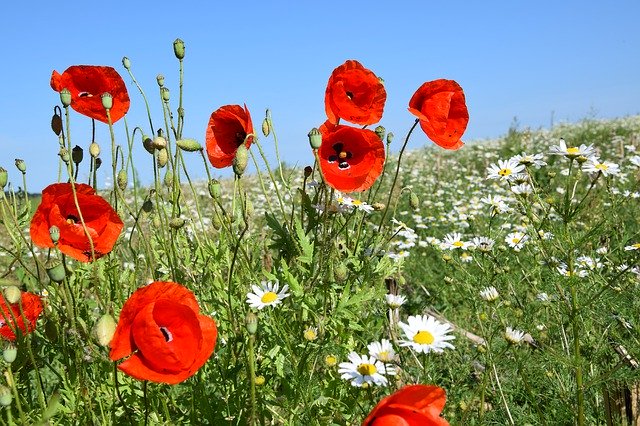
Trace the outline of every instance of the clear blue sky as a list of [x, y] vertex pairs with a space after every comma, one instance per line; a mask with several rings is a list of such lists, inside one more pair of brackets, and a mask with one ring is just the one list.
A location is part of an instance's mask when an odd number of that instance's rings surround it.
[[[14, 157], [27, 160], [29, 191], [38, 191], [57, 178], [57, 139], [49, 127], [52, 109], [60, 97], [48, 86], [52, 70], [63, 71], [74, 63], [115, 66], [128, 84], [132, 105], [128, 118], [129, 127], [147, 124], [143, 101], [121, 65], [122, 56], [130, 57], [134, 73], [151, 99], [155, 125], [162, 123], [155, 76], [164, 73], [176, 107], [178, 65], [173, 55], [172, 42], [177, 36], [185, 40], [185, 135], [203, 141], [209, 114], [223, 104], [247, 104], [259, 129], [265, 108], [270, 108], [279, 137], [281, 154], [286, 163], [304, 165], [312, 161], [306, 135], [310, 128], [324, 122], [324, 90], [331, 71], [347, 59], [357, 59], [385, 80], [388, 98], [381, 124], [396, 134], [395, 150], [414, 119], [406, 109], [411, 95], [425, 81], [441, 78], [456, 79], [465, 90], [470, 118], [465, 140], [492, 138], [504, 134], [515, 116], [523, 127], [548, 127], [551, 121], [577, 121], [586, 117], [605, 118], [640, 114], [640, 4], [637, 0], [603, 1], [425, 1], [327, 1], [195, 2], [75, 1], [60, 2], [5, 2], [0, 19], [0, 32], [3, 42], [0, 75], [0, 165], [9, 170], [11, 182], [20, 187], [21, 177], [13, 165]], [[71, 141], [87, 149], [91, 137], [84, 117], [73, 113]], [[97, 139], [106, 155], [109, 143], [106, 127], [99, 122]], [[430, 143], [422, 132], [412, 136], [411, 148]], [[124, 124], [116, 123], [117, 142], [125, 144]], [[201, 163], [192, 161], [194, 176], [205, 176]], [[136, 154], [141, 163], [148, 154], [140, 149]], [[148, 161], [144, 161], [142, 176], [148, 179]], [[104, 166], [102, 181], [109, 172]]]

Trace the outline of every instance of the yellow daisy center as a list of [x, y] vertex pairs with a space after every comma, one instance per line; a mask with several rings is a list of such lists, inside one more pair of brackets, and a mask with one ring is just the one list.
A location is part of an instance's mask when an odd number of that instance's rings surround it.
[[415, 334], [416, 335], [412, 338], [414, 342], [422, 345], [429, 345], [433, 343], [435, 339], [434, 338], [433, 334], [428, 331], [424, 330], [422, 330]]
[[637, 249], [640, 249], [640, 243], [636, 243], [631, 246]]
[[375, 365], [367, 363], [363, 363], [358, 365], [357, 370], [361, 375], [367, 375], [371, 376], [377, 372]]
[[388, 351], [380, 351], [377, 356], [379, 360], [386, 362], [387, 362], [391, 360]]
[[277, 298], [277, 294], [271, 291], [265, 293], [264, 294], [261, 298], [261, 302], [264, 303], [270, 303], [274, 302]]
[[572, 155], [576, 155], [580, 152], [578, 147], [568, 147], [566, 151], [568, 154]]
[[515, 237], [513, 238], [512, 239], [512, 243], [516, 244], [520, 243], [521, 238]]
[[508, 176], [512, 173], [511, 169], [503, 168], [497, 173], [501, 176]]
[[352, 204], [358, 206], [356, 205], [361, 205], [362, 203], [362, 201], [358, 200], [354, 200], [353, 199]]
[[600, 164], [596, 164], [595, 167], [596, 169], [605, 171], [608, 170], [609, 167], [605, 164], [601, 163]]
[[455, 241], [452, 245], [455, 247], [463, 247], [464, 245], [464, 243], [460, 241]]

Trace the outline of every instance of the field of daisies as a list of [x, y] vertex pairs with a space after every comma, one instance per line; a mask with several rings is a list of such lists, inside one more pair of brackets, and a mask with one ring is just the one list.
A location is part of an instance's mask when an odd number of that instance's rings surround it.
[[[7, 424], [387, 425], [635, 425], [640, 419], [638, 312], [640, 237], [638, 218], [640, 170], [640, 117], [556, 125], [550, 130], [510, 129], [502, 139], [472, 143], [463, 142], [470, 115], [462, 86], [448, 78], [416, 83], [416, 92], [408, 102], [406, 135], [383, 128], [386, 91], [382, 80], [362, 63], [350, 59], [327, 72], [324, 115], [308, 133], [309, 153], [306, 167], [286, 168], [278, 153], [288, 142], [279, 140], [270, 112], [249, 111], [250, 99], [231, 105], [213, 105], [210, 121], [202, 124], [203, 135], [183, 135], [182, 81], [189, 76], [183, 41], [173, 43], [179, 87], [169, 89], [162, 74], [153, 82], [137, 82], [134, 61], [125, 57], [120, 66], [73, 65], [52, 75], [52, 144], [59, 144], [59, 172], [37, 198], [28, 194], [29, 158], [15, 160], [15, 165], [0, 164], [0, 330], [1, 340], [0, 423]], [[163, 116], [129, 124], [126, 114], [132, 102], [161, 104]], [[81, 123], [108, 130], [109, 142], [83, 144], [92, 137], [72, 130]], [[141, 169], [153, 168], [154, 183], [144, 186], [136, 179]], [[217, 181], [212, 170], [232, 168], [234, 177]], [[266, 161], [265, 146], [277, 152], [277, 164]], [[408, 140], [423, 140], [423, 149], [406, 150]], [[202, 170], [188, 169], [186, 157], [199, 159]], [[132, 155], [136, 145], [144, 145], [146, 159]]]

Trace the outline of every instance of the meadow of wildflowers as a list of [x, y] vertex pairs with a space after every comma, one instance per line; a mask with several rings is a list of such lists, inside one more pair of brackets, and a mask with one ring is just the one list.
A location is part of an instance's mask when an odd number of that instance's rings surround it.
[[[59, 143], [60, 172], [38, 198], [12, 188], [28, 188], [28, 157], [0, 170], [0, 285], [0, 305], [4, 379], [0, 381], [0, 417], [5, 424], [292, 424], [345, 425], [622, 424], [640, 419], [637, 333], [640, 238], [638, 219], [640, 164], [640, 117], [584, 122], [537, 131], [512, 129], [500, 140], [465, 145], [462, 140], [469, 118], [462, 86], [450, 79], [416, 83], [416, 93], [407, 101], [410, 132], [395, 136], [381, 125], [387, 93], [381, 78], [355, 59], [327, 71], [326, 114], [310, 132], [308, 167], [284, 168], [271, 114], [259, 115], [245, 104], [215, 105], [201, 135], [183, 135], [182, 84], [171, 92], [160, 75], [155, 83], [158, 97], [146, 97], [131, 60], [124, 58], [121, 70], [103, 66], [73, 66], [52, 75], [51, 86], [59, 95], [52, 120], [52, 143]], [[82, 119], [109, 128], [110, 143], [79, 145], [71, 128]], [[132, 125], [125, 117], [131, 102], [160, 102], [164, 116]], [[193, 181], [183, 158], [200, 157], [209, 180]], [[180, 80], [188, 78], [183, 41], [176, 40], [174, 48]], [[138, 183], [136, 169], [153, 167], [154, 183], [147, 187]], [[233, 179], [212, 180], [210, 168], [233, 168]], [[97, 179], [97, 168], [108, 168], [114, 185], [107, 187]], [[274, 144], [279, 164], [268, 164], [262, 146]], [[404, 150], [409, 138], [422, 138], [426, 146], [416, 151]], [[133, 144], [143, 144], [149, 158], [132, 158]], [[250, 160], [258, 172], [244, 173]]]

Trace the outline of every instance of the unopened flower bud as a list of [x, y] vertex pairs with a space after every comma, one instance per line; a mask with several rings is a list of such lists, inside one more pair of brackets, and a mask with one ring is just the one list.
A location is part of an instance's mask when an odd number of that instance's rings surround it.
[[269, 136], [270, 132], [270, 130], [269, 121], [265, 118], [262, 123], [262, 132], [265, 137]]
[[17, 356], [17, 348], [11, 343], [9, 343], [5, 348], [3, 351], [3, 358], [6, 363], [10, 364], [14, 362]]
[[309, 178], [312, 174], [313, 172], [313, 168], [310, 166], [305, 166], [304, 171], [304, 176], [305, 178]]
[[442, 254], [442, 260], [446, 262], [448, 262], [452, 261], [452, 257], [448, 254], [444, 254], [443, 256]]
[[60, 231], [58, 227], [54, 225], [49, 228], [49, 234], [52, 241], [55, 245], [58, 241], [60, 236]]
[[410, 195], [410, 207], [414, 210], [418, 210], [420, 206], [420, 204], [418, 196], [413, 192], [411, 192]]
[[238, 176], [242, 176], [247, 166], [248, 160], [248, 150], [244, 144], [241, 144], [238, 148], [235, 156], [233, 160], [232, 165], [234, 173]]
[[128, 177], [127, 173], [125, 169], [122, 169], [118, 172], [117, 177], [117, 184], [120, 190], [123, 191], [125, 190], [128, 184]]
[[221, 195], [221, 187], [220, 182], [216, 179], [211, 179], [208, 184], [208, 188], [210, 196], [214, 199], [219, 200]]
[[346, 266], [342, 263], [341, 263], [334, 267], [334, 278], [336, 282], [340, 283], [344, 282], [347, 278], [348, 274], [348, 270]]
[[95, 161], [95, 168], [96, 170], [99, 169], [102, 163], [102, 159], [100, 158], [96, 158]]
[[69, 106], [70, 106], [72, 100], [71, 93], [67, 88], [63, 88], [59, 93], [61, 102], [65, 108]]
[[153, 203], [150, 199], [146, 199], [148, 200], [145, 200], [142, 206], [142, 210], [147, 213], [150, 213], [153, 209]]
[[174, 176], [171, 170], [167, 169], [167, 171], [165, 174], [163, 179], [165, 186], [170, 187], [172, 187], [174, 180]]
[[556, 172], [552, 171], [551, 171], [547, 173], [548, 177], [553, 178], [556, 176]]
[[450, 276], [445, 276], [444, 278], [444, 282], [448, 284], [453, 284], [454, 282], [453, 278], [449, 277]]
[[145, 135], [143, 135], [143, 147], [151, 154], [153, 154], [155, 149], [153, 145], [153, 139]]
[[222, 224], [220, 216], [216, 213], [215, 212], [212, 216], [212, 224], [214, 228], [214, 229], [218, 230], [221, 228]]
[[60, 149], [58, 154], [62, 161], [66, 164], [68, 164], [70, 160], [70, 157], [67, 149], [63, 147]]
[[376, 202], [377, 203], [373, 203], [372, 206], [373, 207], [375, 211], [380, 211], [384, 210], [386, 206], [385, 205], [384, 203]]
[[153, 140], [153, 145], [152, 143], [153, 148], [158, 150], [165, 149], [167, 146], [167, 140], [162, 136], [156, 136]]
[[99, 344], [104, 347], [108, 346], [112, 339], [115, 332], [116, 327], [116, 323], [113, 317], [107, 313], [100, 317], [100, 318], [96, 324], [95, 329], [95, 334], [97, 338]]
[[7, 185], [8, 181], [8, 174], [7, 170], [2, 167], [0, 167], [0, 190], [3, 190], [6, 185]]
[[107, 110], [110, 110], [113, 106], [113, 98], [111, 94], [106, 92], [101, 95], [101, 99], [103, 107]]
[[588, 158], [582, 155], [576, 158], [576, 161], [580, 164], [582, 164], [589, 160], [588, 159]]
[[56, 113], [53, 114], [51, 121], [51, 128], [54, 133], [58, 136], [61, 134], [63, 125], [61, 116]]
[[76, 165], [82, 162], [83, 158], [83, 150], [80, 146], [76, 145], [72, 150], [71, 156], [72, 160]]
[[394, 136], [395, 135], [391, 132], [389, 132], [388, 134], [387, 132], [386, 140], [387, 144], [391, 144], [393, 140]]
[[168, 102], [170, 99], [170, 90], [166, 87], [162, 86], [164, 87], [161, 87], [161, 96], [163, 101]]
[[380, 138], [381, 141], [384, 140], [386, 129], [382, 126], [380, 125], [376, 127], [374, 131], [375, 131], [376, 135]]
[[337, 364], [337, 360], [338, 361], [336, 356], [330, 354], [325, 357], [325, 365], [328, 367], [333, 367]]
[[184, 118], [185, 114], [185, 111], [183, 107], [178, 107], [177, 111], [179, 119], [180, 118]]
[[124, 56], [122, 60], [123, 67], [127, 70], [130, 70], [131, 66], [131, 63], [129, 58], [125, 56]]
[[165, 78], [164, 75], [160, 74], [159, 73], [156, 77], [157, 83], [161, 89], [163, 87], [165, 82]]
[[64, 265], [58, 260], [54, 258], [51, 258], [46, 262], [45, 267], [46, 271], [51, 281], [58, 283], [62, 282], [66, 275]]
[[184, 218], [176, 217], [177, 218], [172, 218], [169, 222], [170, 229], [171, 228], [176, 230], [182, 228], [185, 224], [185, 220]]
[[6, 386], [2, 385], [0, 385], [0, 405], [6, 407], [10, 405], [12, 401], [12, 396], [11, 389]]
[[181, 60], [184, 58], [185, 54], [185, 46], [183, 41], [179, 38], [177, 38], [173, 43], [173, 45], [174, 53], [177, 59]]
[[318, 129], [317, 128], [313, 128], [309, 133], [308, 135], [310, 144], [312, 149], [319, 149], [322, 143], [322, 135]]
[[166, 165], [168, 161], [168, 151], [165, 149], [161, 149], [158, 151], [157, 160], [157, 164], [159, 168], [163, 168]]
[[19, 171], [23, 173], [23, 174], [26, 173], [26, 164], [24, 160], [20, 159], [15, 159], [15, 165]]
[[177, 141], [176, 140], [176, 145], [183, 150], [189, 152], [193, 152], [202, 150], [202, 148], [201, 144], [197, 141], [193, 139], [181, 139]]
[[14, 304], [20, 301], [21, 299], [22, 293], [20, 289], [16, 286], [14, 285], [10, 285], [6, 287], [3, 290], [4, 299], [10, 304]]
[[258, 319], [256, 315], [252, 312], [249, 312], [246, 317], [245, 319], [245, 323], [247, 330], [250, 335], [252, 335], [256, 334], [257, 330]]
[[100, 147], [95, 141], [91, 143], [89, 147], [89, 152], [91, 156], [91, 157], [96, 158], [99, 156], [100, 152]]

